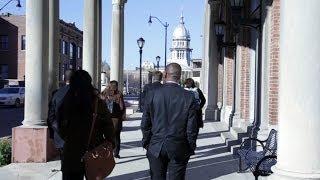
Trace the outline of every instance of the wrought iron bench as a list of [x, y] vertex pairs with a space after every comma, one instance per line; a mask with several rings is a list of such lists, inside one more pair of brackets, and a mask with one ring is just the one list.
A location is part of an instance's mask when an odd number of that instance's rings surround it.
[[[271, 167], [276, 164], [277, 160], [276, 161], [277, 155], [276, 157], [277, 151], [277, 131], [273, 129], [272, 129], [269, 134], [268, 138], [264, 141], [258, 140], [260, 139], [252, 138], [246, 139], [241, 145], [239, 150], [238, 151], [239, 157], [240, 155], [239, 168], [239, 172], [244, 172], [249, 169], [250, 169], [253, 174], [254, 175], [256, 180], [257, 180], [259, 176], [267, 176], [271, 174], [272, 174]], [[257, 148], [260, 146], [263, 150], [259, 151], [258, 152]], [[243, 167], [243, 164], [245, 164], [245, 167]]]

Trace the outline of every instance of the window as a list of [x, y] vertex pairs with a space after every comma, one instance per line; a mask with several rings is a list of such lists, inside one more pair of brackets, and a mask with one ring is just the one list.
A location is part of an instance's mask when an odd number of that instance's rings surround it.
[[21, 50], [25, 50], [26, 48], [26, 37], [27, 36], [23, 35], [21, 37]]
[[62, 53], [66, 55], [68, 55], [68, 42], [64, 41], [62, 43]]
[[77, 57], [78, 59], [82, 58], [82, 49], [83, 48], [79, 47], [77, 49]]
[[74, 44], [70, 43], [69, 50], [69, 55], [70, 59], [73, 59], [75, 51], [74, 53], [73, 49], [74, 51]]
[[0, 50], [8, 50], [9, 48], [9, 39], [8, 35], [0, 35]]
[[18, 94], [19, 92], [19, 88], [4, 88], [0, 90], [0, 94]]
[[0, 65], [0, 79], [7, 79], [9, 76], [9, 68], [7, 64], [2, 64], [4, 65]]
[[200, 77], [200, 71], [193, 71], [193, 77]]

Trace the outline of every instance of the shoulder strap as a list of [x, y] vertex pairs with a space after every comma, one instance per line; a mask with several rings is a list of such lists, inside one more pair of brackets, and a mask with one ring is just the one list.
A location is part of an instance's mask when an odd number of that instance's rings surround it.
[[87, 145], [87, 149], [89, 148], [92, 136], [93, 131], [95, 124], [97, 116], [97, 110], [98, 102], [98, 98], [96, 98], [96, 100], [94, 102], [94, 109], [92, 123], [90, 132], [88, 141]]

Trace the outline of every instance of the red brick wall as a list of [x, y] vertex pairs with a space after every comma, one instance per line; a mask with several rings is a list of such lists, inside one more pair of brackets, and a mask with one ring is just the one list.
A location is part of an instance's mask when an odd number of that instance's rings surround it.
[[280, 42], [280, 0], [274, 0], [273, 3], [271, 11], [271, 26], [270, 57], [270, 64], [269, 85], [269, 124], [274, 125], [278, 123], [278, 101], [279, 79], [279, 74]]
[[218, 102], [221, 102], [222, 104], [223, 100], [223, 65], [220, 64], [218, 67]]
[[224, 97], [228, 98], [226, 100], [226, 105], [228, 106], [232, 106], [233, 104], [233, 64], [234, 62], [233, 57], [233, 53], [231, 49], [230, 49], [228, 50], [227, 51], [227, 57], [225, 59], [225, 63], [226, 71], [225, 76], [226, 74], [226, 96]]
[[241, 69], [240, 78], [240, 115], [241, 119], [249, 120], [250, 114], [250, 64], [250, 50], [249, 46], [250, 38], [250, 34], [248, 30], [243, 30], [242, 32], [241, 47], [241, 59], [240, 57], [241, 64], [240, 71]]

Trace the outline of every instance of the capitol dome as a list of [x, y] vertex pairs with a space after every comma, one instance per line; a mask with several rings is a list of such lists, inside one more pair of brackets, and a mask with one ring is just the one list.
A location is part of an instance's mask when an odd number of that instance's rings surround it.
[[184, 23], [184, 19], [183, 15], [181, 15], [180, 22], [180, 23], [175, 29], [173, 33], [173, 39], [189, 39], [190, 37], [190, 35], [184, 24], [186, 23]]

